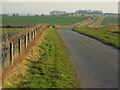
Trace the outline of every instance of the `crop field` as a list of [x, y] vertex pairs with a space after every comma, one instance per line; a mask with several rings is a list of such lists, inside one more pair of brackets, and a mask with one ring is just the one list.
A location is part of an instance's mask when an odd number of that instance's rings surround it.
[[3, 28], [1, 33], [0, 31], [0, 35], [2, 35], [2, 37], [8, 36], [12, 36], [18, 34], [24, 33], [28, 30], [24, 28], [4, 28]]
[[118, 17], [105, 17], [102, 22], [102, 25], [114, 24], [118, 24]]
[[[3, 28], [0, 32], [0, 36], [2, 36], [2, 42], [9, 42], [13, 41], [14, 39], [27, 33], [30, 31], [28, 28]], [[6, 41], [6, 40], [7, 40], [8, 41]]]
[[74, 23], [80, 22], [88, 18], [87, 16], [3, 16], [2, 19], [2, 24], [5, 25], [23, 25], [34, 24], [43, 23], [41, 24], [46, 24], [55, 25], [53, 24], [67, 25], [76, 24]]

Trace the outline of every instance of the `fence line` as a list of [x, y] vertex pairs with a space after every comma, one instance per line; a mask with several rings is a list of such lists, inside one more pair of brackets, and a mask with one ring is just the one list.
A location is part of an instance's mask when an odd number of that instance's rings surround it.
[[[29, 28], [28, 32], [25, 33], [19, 36], [16, 36], [11, 42], [11, 40], [8, 42], [4, 42], [3, 51], [2, 49], [3, 63], [3, 67], [4, 69], [7, 65], [8, 64], [11, 66], [15, 65], [14, 64], [14, 58], [18, 56], [20, 56], [20, 55], [23, 51], [27, 49], [28, 45], [36, 36], [37, 35], [43, 32], [45, 29], [51, 27], [48, 25], [37, 25], [31, 28]], [[6, 37], [5, 40], [7, 39]]]

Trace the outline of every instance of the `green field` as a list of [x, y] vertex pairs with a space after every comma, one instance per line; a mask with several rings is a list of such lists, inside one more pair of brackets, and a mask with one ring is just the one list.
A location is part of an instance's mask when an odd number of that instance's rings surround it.
[[74, 23], [80, 22], [88, 18], [89, 17], [81, 16], [13, 16], [15, 17], [11, 16], [3, 16], [2, 19], [2, 24], [5, 25], [19, 25], [34, 24], [40, 24], [38, 23], [46, 24], [55, 25], [53, 24], [67, 25], [76, 24]]
[[[20, 67], [16, 74], [10, 78], [9, 82], [7, 82], [4, 84], [2, 85], [6, 88], [79, 88], [79, 83], [77, 79], [76, 73], [74, 69], [69, 56], [65, 47], [64, 46], [62, 41], [60, 37], [55, 29], [49, 29], [48, 33], [47, 34], [44, 39], [42, 44], [40, 43], [38, 43], [38, 48], [39, 48], [38, 52], [36, 51], [32, 51], [33, 53], [33, 55], [31, 54], [27, 61], [27, 62], [24, 67], [25, 68]], [[35, 55], [38, 57], [33, 57]], [[26, 72], [25, 74], [23, 73]], [[22, 63], [21, 65], [23, 65]], [[23, 69], [20, 69], [21, 68]]]
[[0, 36], [4, 36], [2, 37], [7, 36], [12, 35], [12, 36], [16, 34], [21, 34], [27, 32], [28, 30], [24, 28], [3, 28], [1, 33], [0, 31]]
[[111, 30], [107, 28], [102, 27], [104, 28], [96, 28], [98, 29], [87, 27], [83, 27], [81, 28], [74, 28], [74, 30], [83, 34], [88, 35], [101, 41], [106, 43], [115, 47], [120, 48], [120, 46], [118, 38], [120, 34], [120, 32], [116, 30]]
[[102, 25], [113, 24], [118, 24], [118, 17], [105, 17], [102, 22]]

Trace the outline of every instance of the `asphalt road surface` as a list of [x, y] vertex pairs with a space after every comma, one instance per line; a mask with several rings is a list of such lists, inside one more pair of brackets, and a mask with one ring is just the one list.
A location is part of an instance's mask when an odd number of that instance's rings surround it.
[[62, 29], [58, 29], [58, 33], [59, 33], [62, 39], [63, 40], [66, 47], [67, 48], [72, 60], [73, 65], [76, 71], [78, 78], [80, 82], [80, 87], [83, 88], [118, 88], [118, 50], [114, 48], [104, 44], [99, 41], [98, 41], [94, 39], [78, 33], [71, 30], [73, 29], [69, 28], [65, 29], [64, 28]]

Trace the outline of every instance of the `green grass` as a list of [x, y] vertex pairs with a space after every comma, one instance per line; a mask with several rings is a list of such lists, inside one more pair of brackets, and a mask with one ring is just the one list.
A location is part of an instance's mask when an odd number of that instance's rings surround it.
[[[63, 43], [56, 30], [54, 29], [50, 29], [44, 39], [42, 44], [39, 44], [39, 56], [35, 61], [35, 58], [31, 58], [28, 60], [27, 67], [28, 67], [27, 72], [23, 78], [22, 74], [20, 77], [19, 75], [19, 81], [18, 78], [14, 78], [14, 81], [18, 80], [19, 82], [16, 83], [12, 82], [11, 82], [12, 84], [5, 87], [26, 88], [78, 88], [79, 86], [79, 82], [77, 81], [76, 74], [71, 63], [70, 59], [65, 47], [64, 47]], [[35, 51], [34, 53], [36, 53]]]
[[38, 23], [46, 24], [55, 25], [53, 24], [67, 25], [74, 24], [78, 22], [80, 22], [88, 18], [87, 16], [14, 16], [16, 17], [10, 16], [3, 16], [2, 19], [2, 24], [5, 25], [19, 25], [34, 24], [40, 24]]
[[111, 30], [107, 28], [98, 28], [96, 29], [88, 27], [85, 27], [81, 28], [75, 28], [74, 30], [81, 33], [91, 36], [97, 39], [106, 43], [115, 47], [120, 48], [120, 46], [119, 42], [118, 37], [120, 34], [120, 32], [116, 30]]
[[113, 24], [118, 24], [118, 17], [105, 17], [102, 22], [102, 25]]

